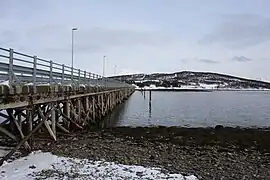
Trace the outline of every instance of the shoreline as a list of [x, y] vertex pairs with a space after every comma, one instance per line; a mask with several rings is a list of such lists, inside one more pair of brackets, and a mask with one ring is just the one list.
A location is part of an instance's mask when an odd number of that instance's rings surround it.
[[80, 132], [70, 135], [59, 135], [58, 141], [46, 140], [40, 136], [36, 138], [41, 141], [35, 143], [34, 150], [40, 150], [62, 156], [78, 158], [86, 158], [92, 160], [103, 160], [130, 165], [137, 165], [159, 167], [171, 173], [180, 173], [184, 175], [194, 175], [200, 179], [266, 179], [270, 178], [270, 145], [269, 141], [270, 137], [270, 133], [269, 129], [252, 129], [234, 128], [218, 126], [214, 128], [196, 128], [164, 127], [160, 126], [158, 127], [139, 127], [135, 128], [127, 127], [119, 127], [100, 129], [93, 128], [88, 131]]
[[270, 92], [270, 89], [199, 89], [193, 88], [195, 89], [191, 89], [169, 88], [135, 88], [135, 91], [162, 91], [167, 92], [165, 91], [172, 92], [170, 91], [175, 92]]

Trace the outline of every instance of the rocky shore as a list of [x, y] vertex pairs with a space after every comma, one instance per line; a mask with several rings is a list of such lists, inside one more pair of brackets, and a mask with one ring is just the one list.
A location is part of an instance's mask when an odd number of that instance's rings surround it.
[[129, 165], [141, 165], [146, 166], [159, 167], [170, 173], [180, 173], [184, 175], [194, 175], [201, 179], [270, 179], [270, 131], [265, 129], [253, 129], [225, 128], [220, 125], [215, 128], [192, 128], [164, 127], [134, 128], [124, 127], [101, 129], [92, 129], [87, 132], [82, 132], [71, 135], [58, 135], [57, 142], [46, 140], [41, 137], [35, 140], [35, 150], [40, 150], [52, 152], [53, 154], [70, 157], [79, 158], [86, 158], [92, 160], [105, 160], [111, 162], [116, 162]]

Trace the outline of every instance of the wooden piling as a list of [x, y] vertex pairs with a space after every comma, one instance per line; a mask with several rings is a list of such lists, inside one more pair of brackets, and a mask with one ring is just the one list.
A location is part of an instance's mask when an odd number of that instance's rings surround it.
[[52, 128], [51, 128], [53, 133], [55, 136], [55, 141], [56, 139], [56, 112], [54, 107], [54, 103], [55, 102], [51, 103], [51, 110], [52, 108], [51, 117], [51, 124]]
[[[102, 120], [105, 116], [113, 110], [117, 105], [121, 103], [133, 93], [134, 89], [113, 89], [113, 90], [96, 88], [92, 91], [88, 91], [83, 94], [72, 92], [69, 94], [59, 93], [59, 97], [55, 96], [51, 90], [44, 94], [40, 100], [36, 101], [32, 100], [24, 106], [18, 107], [10, 105], [10, 108], [6, 109], [8, 116], [1, 112], [0, 116], [5, 119], [3, 123], [10, 124], [11, 127], [9, 131], [0, 125], [0, 131], [19, 144], [3, 159], [10, 157], [22, 144], [29, 152], [33, 145], [33, 138], [35, 133], [40, 132], [47, 134], [55, 141], [57, 140], [57, 130], [66, 133], [70, 133], [77, 130], [83, 130], [86, 125], [91, 125], [90, 121], [103, 127]], [[44, 89], [38, 87], [38, 91], [48, 89], [45, 86]], [[20, 136], [20, 139], [16, 138]]]

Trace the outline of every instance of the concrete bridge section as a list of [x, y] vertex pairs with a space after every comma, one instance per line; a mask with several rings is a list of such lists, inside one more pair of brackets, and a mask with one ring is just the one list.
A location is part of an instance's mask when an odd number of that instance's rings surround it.
[[27, 151], [31, 151], [32, 146], [35, 135], [39, 133], [47, 134], [52, 140], [56, 141], [58, 133], [71, 133], [75, 131], [82, 130], [94, 124], [100, 123], [105, 116], [113, 110], [116, 106], [124, 101], [134, 92], [134, 88], [128, 84], [74, 68], [59, 64], [52, 61], [41, 59], [36, 56], [32, 56], [17, 52], [11, 49], [0, 48], [0, 136], [5, 137], [0, 140], [0, 146], [14, 144], [14, 148], [5, 156], [0, 161], [0, 165], [5, 160], [11, 157], [13, 153], [23, 146]]

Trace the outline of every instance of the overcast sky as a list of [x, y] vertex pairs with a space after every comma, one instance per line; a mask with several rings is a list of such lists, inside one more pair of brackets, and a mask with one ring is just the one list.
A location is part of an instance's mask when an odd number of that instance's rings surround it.
[[113, 75], [116, 64], [116, 74], [133, 73], [172, 72], [185, 70], [218, 72], [245, 77], [266, 80], [270, 81], [270, 1], [266, 0], [72, 0], [0, 0], [0, 46], [35, 55], [45, 59], [49, 59], [60, 63], [71, 64], [71, 30], [74, 26], [79, 29], [75, 33], [75, 66], [82, 69], [101, 74], [102, 70], [102, 59], [104, 55], [108, 56], [106, 67], [106, 75]]

